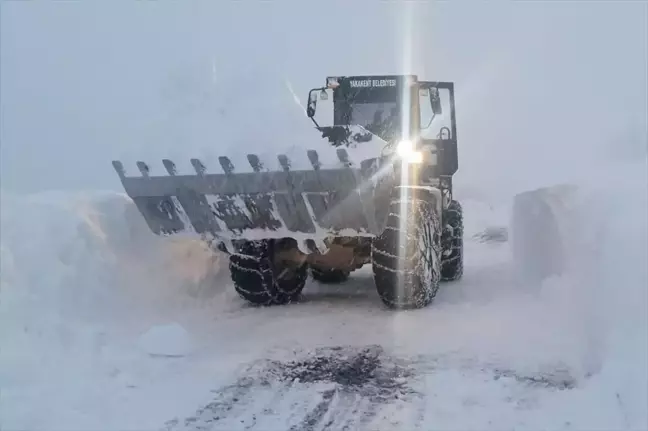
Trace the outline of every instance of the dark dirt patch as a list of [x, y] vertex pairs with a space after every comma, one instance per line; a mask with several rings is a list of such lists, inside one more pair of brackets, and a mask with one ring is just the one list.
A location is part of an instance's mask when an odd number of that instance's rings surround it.
[[336, 384], [339, 390], [355, 392], [381, 402], [415, 392], [407, 385], [408, 381], [414, 374], [413, 369], [383, 354], [382, 348], [378, 346], [370, 346], [360, 350], [352, 348], [319, 349], [303, 359], [285, 362], [273, 362], [268, 371], [280, 380], [306, 384], [322, 382]]
[[[290, 419], [286, 418], [286, 429], [305, 431], [321, 427], [325, 429], [338, 429], [342, 424], [338, 423], [339, 409], [351, 409], [363, 420], [369, 420], [380, 409], [375, 407], [416, 393], [407, 384], [414, 375], [413, 368], [384, 354], [382, 347], [373, 345], [364, 348], [352, 347], [321, 348], [289, 361], [265, 360], [255, 362], [232, 384], [214, 391], [216, 395], [212, 401], [196, 411], [195, 415], [184, 420], [175, 419], [166, 423], [164, 430], [199, 430], [224, 429], [234, 423], [246, 429], [254, 429], [258, 418], [270, 413], [278, 407], [281, 400], [287, 397], [294, 401], [296, 417], [296, 421], [289, 425]], [[258, 406], [259, 391], [271, 391], [276, 394], [272, 403]], [[353, 430], [353, 419], [344, 419], [344, 426]], [[314, 405], [306, 405], [316, 395], [322, 399]], [[358, 407], [359, 399], [369, 400], [368, 406]], [[348, 398], [353, 405], [340, 401]]]
[[402, 388], [407, 378], [413, 376], [413, 371], [405, 366], [394, 363], [391, 359], [382, 355], [382, 349], [378, 346], [372, 346], [359, 350], [338, 349], [326, 351], [319, 351], [305, 359], [294, 361], [273, 364], [273, 372], [282, 380], [298, 381], [304, 383], [327, 382], [336, 384], [343, 388], [354, 391], [359, 391], [368, 386], [373, 386], [388, 389], [395, 389]]
[[290, 362], [281, 365], [284, 379], [296, 380], [306, 383], [325, 381], [336, 383], [346, 387], [358, 387], [365, 384], [375, 377], [377, 367], [380, 365], [380, 359], [375, 355], [369, 354], [365, 351], [348, 358], [322, 357], [315, 357], [307, 360]]

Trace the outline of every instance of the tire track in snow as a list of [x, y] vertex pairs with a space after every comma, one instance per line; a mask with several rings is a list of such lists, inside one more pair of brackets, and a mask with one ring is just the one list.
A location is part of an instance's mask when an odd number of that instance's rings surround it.
[[177, 419], [168, 422], [163, 429], [167, 431], [210, 431], [236, 429], [264, 430], [269, 429], [317, 431], [330, 430], [356, 429], [370, 423], [378, 410], [378, 407], [413, 393], [407, 386], [407, 377], [412, 375], [412, 370], [384, 355], [380, 346], [370, 346], [362, 349], [354, 348], [320, 349], [303, 359], [285, 362], [273, 361], [259, 361], [251, 366], [235, 384], [219, 389], [215, 398], [192, 416], [181, 421]]
[[569, 375], [569, 370], [546, 371], [537, 375], [526, 375], [522, 373], [455, 357], [419, 357], [408, 361], [395, 359], [386, 355], [378, 345], [363, 348], [343, 347], [316, 350], [297, 360], [285, 361], [264, 360], [253, 363], [235, 383], [215, 391], [216, 397], [192, 416], [182, 421], [170, 421], [164, 429], [168, 431], [211, 431], [236, 429], [255, 430], [311, 431], [385, 429], [422, 429], [427, 424], [433, 423], [441, 427], [451, 427], [460, 417], [464, 422], [473, 420], [475, 426], [500, 419], [496, 416], [503, 406], [511, 411], [535, 409], [543, 396], [550, 392], [573, 389], [578, 382]]
[[[336, 393], [335, 389], [326, 390], [321, 396], [321, 400], [317, 404], [314, 409], [310, 410], [299, 424], [290, 427], [290, 431], [314, 431], [323, 421], [323, 419], [329, 411], [333, 398]], [[324, 429], [328, 428], [328, 424], [326, 424]]]

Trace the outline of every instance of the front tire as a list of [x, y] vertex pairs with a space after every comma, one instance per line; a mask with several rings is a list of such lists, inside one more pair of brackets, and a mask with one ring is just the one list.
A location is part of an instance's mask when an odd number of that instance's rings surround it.
[[[436, 295], [439, 287], [440, 277], [440, 223], [433, 204], [419, 198], [411, 197], [407, 200], [398, 199], [391, 202], [386, 226], [382, 234], [373, 241], [372, 250], [373, 271], [376, 288], [383, 303], [390, 308], [422, 308], [430, 304]], [[405, 209], [401, 210], [402, 205]]]
[[307, 278], [307, 269], [306, 264], [296, 268], [292, 268], [274, 261], [274, 250], [276, 242], [269, 239], [269, 241], [251, 241], [244, 244], [236, 254], [230, 255], [229, 267], [231, 276], [236, 292], [245, 300], [254, 305], [279, 305], [291, 303], [299, 299]]

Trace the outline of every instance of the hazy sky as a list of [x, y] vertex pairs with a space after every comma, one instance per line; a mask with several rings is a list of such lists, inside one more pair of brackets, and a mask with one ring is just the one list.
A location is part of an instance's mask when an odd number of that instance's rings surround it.
[[627, 140], [645, 131], [647, 105], [648, 5], [643, 2], [471, 2], [310, 0], [62, 1], [2, 1], [0, 29], [1, 103], [1, 188], [6, 190], [27, 191], [67, 188], [121, 188], [109, 162], [113, 159], [142, 157], [155, 161], [164, 156], [186, 159], [208, 153], [229, 154], [260, 146], [283, 148], [319, 138], [294, 101], [287, 84], [303, 99], [308, 89], [322, 84], [326, 75], [412, 72], [427, 80], [452, 80], [457, 84], [460, 161], [459, 182], [494, 186], [536, 173], [579, 166], [582, 157], [601, 157], [617, 146], [627, 153]]

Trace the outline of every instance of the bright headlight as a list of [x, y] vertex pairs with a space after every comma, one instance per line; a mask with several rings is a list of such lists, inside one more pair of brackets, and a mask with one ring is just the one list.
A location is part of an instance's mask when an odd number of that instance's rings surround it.
[[399, 156], [403, 157], [408, 155], [412, 153], [414, 151], [413, 148], [413, 142], [409, 140], [403, 140], [399, 142], [398, 143], [396, 149]]
[[409, 140], [403, 140], [397, 143], [396, 152], [403, 161], [407, 163], [421, 163], [423, 159], [423, 154], [419, 151], [414, 151], [414, 143]]

